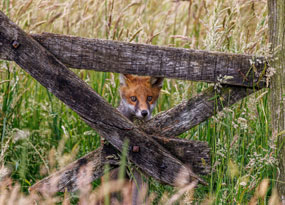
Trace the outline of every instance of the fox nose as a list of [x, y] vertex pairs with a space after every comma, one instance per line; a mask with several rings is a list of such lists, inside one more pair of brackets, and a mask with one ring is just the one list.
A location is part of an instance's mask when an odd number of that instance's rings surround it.
[[145, 117], [149, 114], [148, 113], [147, 110], [142, 110], [141, 113], [142, 116]]

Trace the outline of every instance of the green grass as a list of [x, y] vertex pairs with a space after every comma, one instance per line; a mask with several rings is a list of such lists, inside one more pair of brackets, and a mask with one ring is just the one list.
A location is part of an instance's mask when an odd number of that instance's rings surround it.
[[[79, 36], [84, 37], [109, 39], [178, 47], [260, 55], [268, 55], [267, 13], [266, 2], [220, 0], [214, 1], [202, 1], [198, 0], [177, 2], [169, 0], [159, 1], [114, 1], [110, 0], [100, 1], [66, 1], [62, 0], [40, 1], [29, 1], [21, 0], [13, 1], [3, 0], [0, 4], [0, 9], [22, 28], [27, 32], [39, 33], [44, 32], [52, 32]], [[88, 126], [72, 111], [16, 65], [11, 62], [0, 61], [0, 98], [1, 174], [8, 169], [14, 182], [18, 182], [23, 192], [27, 193], [28, 188], [37, 181], [66, 165], [76, 158], [80, 157], [97, 148], [100, 144], [100, 136]], [[211, 161], [212, 165], [216, 170], [204, 179], [209, 182], [209, 186], [197, 186], [194, 196], [196, 201], [201, 202], [208, 199], [215, 204], [247, 204], [256, 194], [256, 189], [263, 179], [269, 179], [270, 183], [266, 193], [265, 202], [259, 198], [259, 204], [267, 203], [275, 186], [276, 158], [275, 140], [271, 133], [269, 100], [267, 90], [262, 90], [254, 94], [181, 135], [182, 138], [207, 141], [212, 150]], [[205, 83], [199, 83], [166, 79], [163, 88], [155, 113], [166, 110], [206, 89], [209, 85]], [[118, 88], [118, 75], [111, 73], [102, 73], [91, 71], [73, 70], [98, 93], [114, 106], [118, 105], [119, 101]], [[156, 194], [156, 202], [160, 201], [165, 192], [176, 192], [171, 187], [161, 185], [151, 179], [150, 184], [150, 192]], [[185, 199], [181, 199], [181, 203], [186, 203]]]

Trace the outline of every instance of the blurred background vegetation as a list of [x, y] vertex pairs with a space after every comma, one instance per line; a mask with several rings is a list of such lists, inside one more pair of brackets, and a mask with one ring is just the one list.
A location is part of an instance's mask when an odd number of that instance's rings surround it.
[[[207, 50], [268, 56], [268, 27], [267, 4], [265, 0], [190, 0], [186, 1], [172, 0], [120, 0], [1, 0], [0, 9], [13, 21], [28, 33], [37, 33], [48, 32], [78, 36], [157, 45], [162, 46]], [[82, 121], [78, 116], [14, 63], [0, 60], [0, 133], [1, 137], [0, 174], [1, 180], [9, 176], [14, 184], [18, 182], [20, 191], [25, 193], [32, 184], [100, 146], [100, 136]], [[180, 136], [182, 138], [207, 141], [212, 150], [211, 161], [214, 171], [204, 179], [209, 182], [209, 186], [198, 186], [195, 190], [194, 196], [187, 195], [179, 201], [182, 205], [192, 201], [219, 204], [244, 204], [254, 200], [266, 204], [274, 191], [275, 184], [276, 160], [275, 137], [271, 134], [270, 121], [270, 110], [268, 104], [268, 90], [264, 89], [255, 93]], [[206, 89], [210, 84], [166, 79], [155, 113], [166, 110]], [[84, 70], [72, 70], [115, 107], [119, 102], [118, 85], [118, 74], [97, 72]], [[170, 196], [176, 190], [162, 185], [150, 179], [150, 192], [155, 194], [155, 203], [162, 203], [164, 196]], [[265, 191], [263, 195], [258, 192], [263, 187]], [[99, 183], [94, 183], [95, 188]], [[76, 193], [72, 197], [76, 198]]]

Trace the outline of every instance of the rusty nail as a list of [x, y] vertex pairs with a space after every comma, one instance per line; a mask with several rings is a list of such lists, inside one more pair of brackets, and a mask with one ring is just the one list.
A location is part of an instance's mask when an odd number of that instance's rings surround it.
[[133, 146], [132, 149], [133, 152], [139, 152], [140, 148], [139, 146]]
[[12, 45], [15, 49], [19, 47], [20, 43], [18, 41], [14, 40], [12, 43]]

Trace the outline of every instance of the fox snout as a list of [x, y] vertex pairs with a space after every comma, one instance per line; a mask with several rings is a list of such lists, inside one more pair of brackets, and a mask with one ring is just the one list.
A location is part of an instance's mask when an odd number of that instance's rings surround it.
[[151, 112], [149, 110], [143, 109], [144, 110], [138, 109], [136, 112], [136, 117], [140, 119], [144, 119], [147, 120], [151, 118]]
[[136, 118], [141, 119], [147, 120], [150, 119], [151, 116], [150, 115], [148, 111], [147, 110], [143, 110], [136, 113]]
[[148, 111], [146, 110], [142, 110], [141, 113], [142, 116], [145, 117], [148, 115]]

